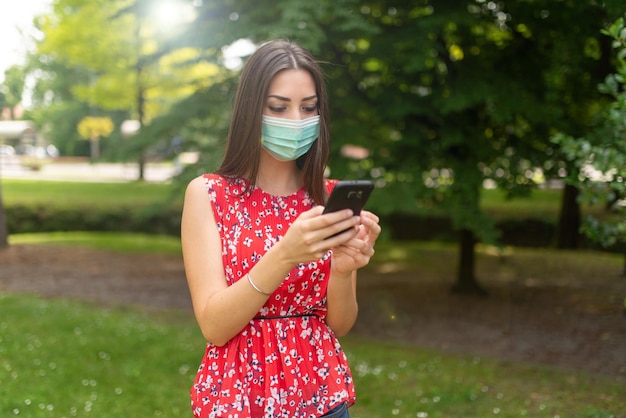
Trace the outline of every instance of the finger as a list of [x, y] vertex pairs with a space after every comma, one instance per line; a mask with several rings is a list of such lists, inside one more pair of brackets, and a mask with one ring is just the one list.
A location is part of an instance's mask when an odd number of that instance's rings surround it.
[[352, 248], [344, 247], [342, 246], [340, 251], [342, 259], [349, 259], [353, 260], [349, 263], [351, 264], [350, 269], [358, 269], [365, 266], [369, 263], [370, 258], [364, 255], [360, 252]]
[[341, 245], [355, 237], [359, 233], [358, 226], [354, 224], [353, 220], [349, 220], [349, 221], [337, 223], [328, 227], [323, 230], [323, 242], [332, 248]]
[[319, 218], [328, 225], [344, 220], [354, 217], [360, 217], [354, 214], [351, 209], [345, 209], [343, 210], [324, 214]]
[[302, 220], [311, 219], [317, 217], [323, 213], [324, 207], [322, 206], [316, 206], [311, 209], [304, 212], [299, 215], [299, 219], [304, 219]]
[[341, 254], [345, 256], [348, 256], [353, 259], [359, 262], [359, 265], [361, 260], [367, 260], [367, 258], [361, 251], [354, 247], [347, 245], [341, 245], [334, 248], [333, 251], [335, 255]]
[[380, 220], [378, 216], [371, 212], [366, 210], [362, 210], [360, 214], [363, 217], [369, 219], [376, 223], [379, 223]]
[[324, 239], [328, 237], [358, 224], [359, 216], [353, 216], [350, 209], [326, 214], [322, 214], [323, 207], [319, 206], [312, 209], [302, 214], [298, 219], [303, 229], [307, 231], [315, 232], [319, 239]]
[[353, 239], [342, 246], [346, 247], [351, 248], [355, 250], [368, 257], [372, 257], [375, 253], [374, 246], [366, 240], [357, 239]]
[[369, 234], [375, 237], [378, 237], [381, 231], [381, 228], [377, 221], [371, 218], [366, 216], [362, 216], [361, 219], [361, 224], [367, 229]]

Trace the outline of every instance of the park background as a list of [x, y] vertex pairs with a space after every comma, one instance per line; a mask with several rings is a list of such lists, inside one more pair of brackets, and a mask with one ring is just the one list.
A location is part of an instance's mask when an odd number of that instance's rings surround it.
[[[279, 37], [293, 39], [311, 50], [324, 64], [331, 103], [333, 146], [329, 175], [336, 178], [370, 178], [378, 185], [369, 206], [381, 216], [385, 232], [373, 266], [362, 274], [360, 322], [345, 343], [355, 365], [361, 401], [354, 407], [354, 416], [622, 416], [626, 366], [624, 348], [624, 194], [626, 97], [623, 90], [626, 58], [623, 2], [565, 1], [336, 2], [166, 1], [58, 1], [33, 23], [38, 30], [23, 64], [9, 67], [0, 86], [4, 126], [26, 128], [1, 132], [0, 211], [2, 317], [1, 412], [27, 416], [110, 416], [113, 406], [134, 416], [187, 416], [185, 390], [201, 349], [193, 322], [179, 312], [188, 308], [167, 302], [186, 291], [179, 267], [150, 270], [157, 260], [180, 261], [177, 238], [183, 187], [190, 178], [215, 168], [220, 160], [240, 64], [259, 41]], [[148, 274], [176, 287], [160, 293], [140, 279]], [[159, 315], [139, 294], [144, 293], [161, 298]], [[65, 302], [65, 298], [106, 302], [106, 307]], [[166, 361], [182, 354], [187, 358], [173, 369]], [[153, 358], [136, 356], [150, 341]], [[119, 305], [148, 306], [148, 313]], [[157, 256], [141, 264], [146, 252]], [[34, 299], [23, 293], [55, 297]], [[100, 335], [115, 335], [114, 344]], [[154, 361], [164, 365], [151, 371]]]

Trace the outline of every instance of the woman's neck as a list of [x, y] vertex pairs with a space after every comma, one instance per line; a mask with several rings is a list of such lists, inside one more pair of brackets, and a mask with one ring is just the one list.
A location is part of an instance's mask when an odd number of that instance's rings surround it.
[[304, 186], [304, 183], [301, 170], [299, 169], [294, 161], [285, 162], [279, 161], [268, 155], [262, 155], [256, 180], [256, 185], [266, 192], [278, 196], [286, 196], [294, 193]]

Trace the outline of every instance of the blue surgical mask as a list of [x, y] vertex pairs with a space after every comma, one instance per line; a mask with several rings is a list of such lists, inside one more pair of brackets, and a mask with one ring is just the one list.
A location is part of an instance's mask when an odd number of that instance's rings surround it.
[[319, 115], [302, 120], [292, 120], [283, 118], [279, 118], [263, 115], [262, 118], [262, 133], [261, 144], [273, 157], [281, 161], [290, 161], [295, 160], [308, 152], [319, 135]]

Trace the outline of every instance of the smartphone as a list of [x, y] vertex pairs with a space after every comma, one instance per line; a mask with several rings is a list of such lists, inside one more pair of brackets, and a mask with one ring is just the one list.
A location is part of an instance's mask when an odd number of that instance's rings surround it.
[[354, 215], [358, 215], [364, 207], [374, 187], [373, 181], [365, 180], [344, 180], [337, 183], [328, 199], [323, 214], [345, 209], [351, 209]]
[[[374, 187], [373, 182], [366, 180], [344, 180], [337, 183], [327, 201], [323, 213], [329, 213], [349, 208], [351, 209], [354, 215], [358, 215], [364, 207]], [[326, 239], [331, 238], [344, 232], [344, 230], [327, 237]]]

